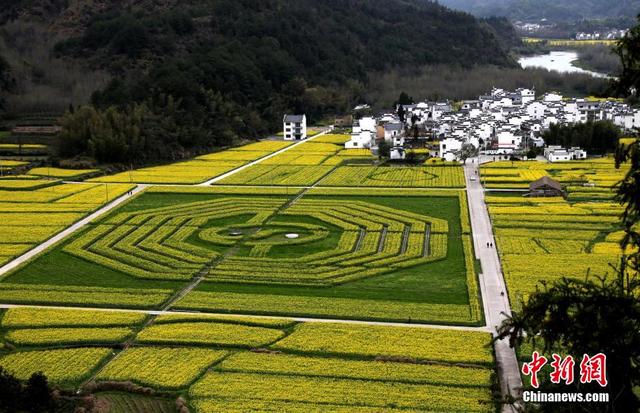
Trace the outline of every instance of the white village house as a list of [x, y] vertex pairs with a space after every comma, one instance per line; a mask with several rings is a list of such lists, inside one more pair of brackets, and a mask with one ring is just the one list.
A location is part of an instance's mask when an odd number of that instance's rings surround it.
[[377, 125], [376, 119], [372, 117], [364, 117], [354, 121], [352, 128], [351, 139], [345, 143], [345, 149], [367, 149], [372, 148], [375, 144]]
[[583, 159], [587, 159], [587, 152], [578, 147], [574, 147], [567, 149], [565, 149], [560, 146], [551, 145], [544, 149], [544, 157], [550, 162], [558, 162], [574, 160]]
[[303, 115], [284, 115], [283, 124], [284, 140], [303, 140], [307, 138], [307, 124], [306, 115], [302, 114]]

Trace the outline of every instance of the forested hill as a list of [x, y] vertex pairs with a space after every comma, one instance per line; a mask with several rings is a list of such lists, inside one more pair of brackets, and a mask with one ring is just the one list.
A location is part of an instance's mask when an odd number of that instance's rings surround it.
[[[114, 105], [122, 109], [133, 101], [141, 104], [163, 122], [155, 121], [156, 141], [175, 144], [172, 151], [226, 144], [236, 136], [257, 137], [276, 129], [285, 111], [304, 111], [315, 120], [326, 114], [342, 112], [355, 102], [366, 88], [368, 73], [433, 64], [447, 64], [465, 67], [487, 64], [502, 66], [514, 65], [506, 49], [516, 40], [509, 24], [495, 20], [482, 21], [462, 12], [455, 12], [428, 0], [134, 0], [98, 0], [91, 3], [61, 0], [4, 0], [10, 3], [0, 11], [6, 45], [20, 44], [21, 36], [33, 36], [20, 30], [26, 22], [56, 39], [49, 52], [59, 61], [83, 67], [78, 71], [85, 79], [87, 71], [105, 73], [113, 79], [93, 95], [92, 101], [99, 109]], [[51, 107], [67, 107], [70, 101], [51, 93]], [[43, 73], [56, 66], [46, 61], [34, 62]], [[17, 52], [5, 52], [9, 65], [19, 62]], [[144, 155], [152, 158], [163, 157], [161, 150]]]
[[515, 20], [536, 20], [544, 18], [553, 21], [574, 21], [584, 19], [596, 19], [626, 17], [633, 18], [640, 12], [640, 0], [440, 0], [441, 4], [455, 9], [467, 11], [478, 16], [505, 16]]

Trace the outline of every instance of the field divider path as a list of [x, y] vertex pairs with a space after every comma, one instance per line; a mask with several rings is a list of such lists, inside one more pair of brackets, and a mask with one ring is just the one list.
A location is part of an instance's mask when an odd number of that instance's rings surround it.
[[423, 257], [427, 257], [431, 255], [430, 238], [431, 240], [431, 224], [427, 224], [425, 231], [425, 237], [423, 247]]
[[384, 250], [385, 243], [388, 231], [388, 227], [387, 225], [383, 225], [377, 249], [377, 253], [381, 254]]
[[264, 161], [283, 153], [306, 142], [311, 141], [332, 131], [334, 129], [331, 127], [318, 134], [285, 147], [270, 154], [256, 160], [250, 162], [237, 168], [218, 176], [196, 185], [194, 186], [209, 186], [226, 178], [244, 170], [252, 166], [259, 164]]
[[257, 314], [218, 313], [182, 310], [151, 310], [119, 308], [95, 307], [59, 306], [33, 305], [20, 304], [0, 304], [0, 309], [12, 309], [21, 308], [55, 310], [91, 311], [94, 312], [117, 312], [121, 313], [125, 312], [143, 314], [154, 316], [171, 315], [196, 316], [204, 318], [211, 317], [213, 322], [216, 318], [251, 318], [269, 320], [287, 320], [299, 322], [318, 323], [326, 323], [352, 325], [363, 325], [397, 327], [424, 328], [428, 329], [449, 330], [465, 331], [485, 333], [490, 331], [486, 326], [475, 327], [469, 326], [438, 324], [412, 323], [358, 320], [284, 316]]
[[[465, 164], [464, 168], [467, 185], [467, 194], [476, 258], [480, 260], [482, 269], [480, 277], [480, 287], [488, 329], [495, 338], [497, 332], [497, 328], [512, 312], [507, 293], [506, 285], [497, 251], [490, 218], [484, 198], [484, 189], [479, 181], [469, 179], [476, 176], [478, 166], [477, 158], [473, 158], [471, 164]], [[504, 339], [493, 343], [496, 357], [497, 371], [499, 376], [502, 395], [506, 397], [511, 396], [519, 400], [523, 386], [515, 350], [509, 346], [508, 340]], [[502, 412], [514, 413], [519, 410], [514, 406], [505, 404]], [[494, 247], [487, 247], [488, 243]]]
[[73, 224], [37, 246], [0, 267], [0, 278], [12, 270], [43, 252], [64, 239], [83, 228], [94, 220], [104, 215], [117, 207], [126, 201], [134, 197], [139, 193], [145, 190], [149, 186], [145, 184], [138, 184], [133, 190], [120, 196], [92, 213], [81, 219]]
[[402, 236], [402, 240], [400, 252], [401, 254], [405, 254], [407, 250], [408, 247], [409, 239], [411, 228], [408, 224], [403, 230]]
[[354, 251], [359, 251], [361, 247], [365, 237], [367, 233], [366, 228], [362, 227], [360, 227], [360, 230], [358, 239], [356, 242], [354, 249]]

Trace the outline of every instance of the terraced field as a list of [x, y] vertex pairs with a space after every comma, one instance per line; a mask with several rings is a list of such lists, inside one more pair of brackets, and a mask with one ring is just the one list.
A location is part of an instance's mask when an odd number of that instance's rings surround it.
[[109, 201], [118, 197], [131, 189], [132, 185], [124, 184], [85, 184], [81, 185], [65, 184], [55, 181], [32, 179], [9, 179], [0, 181], [0, 219], [3, 223], [0, 227], [0, 265], [25, 252], [59, 232]]
[[570, 193], [570, 199], [580, 199], [584, 198], [591, 199], [612, 199], [613, 195], [611, 188], [625, 176], [626, 168], [616, 169], [613, 158], [606, 157], [584, 161], [577, 161], [548, 163], [533, 161], [507, 161], [491, 162], [483, 165], [481, 169], [481, 181], [486, 188], [493, 189], [528, 189], [529, 183], [544, 176], [548, 176], [567, 186]]
[[463, 188], [465, 184], [462, 169], [458, 166], [433, 166], [411, 167], [396, 167], [390, 166], [384, 167], [362, 166], [341, 166], [321, 181], [320, 185], [327, 186], [385, 187], [394, 187], [423, 188], [427, 187], [438, 188], [448, 187], [453, 188]]
[[[97, 383], [129, 382], [162, 390], [163, 398], [152, 394], [144, 396], [121, 393], [98, 393], [98, 397], [111, 402], [115, 412], [144, 411], [139, 408], [151, 408], [155, 411], [170, 411], [170, 399], [180, 394], [186, 395], [196, 412], [241, 411], [385, 411], [390, 412], [448, 410], [478, 412], [494, 412], [491, 392], [495, 382], [493, 375], [493, 356], [488, 346], [489, 334], [482, 333], [394, 327], [348, 326], [336, 324], [294, 323], [285, 320], [240, 318], [230, 319], [200, 316], [182, 317], [176, 316], [160, 317], [147, 327], [140, 325], [135, 314], [121, 313], [102, 313], [102, 318], [129, 325], [136, 331], [131, 347], [122, 350], [100, 347], [100, 339], [88, 339], [85, 347], [58, 349], [52, 345], [28, 346], [6, 339], [18, 347], [9, 354], [0, 355], [0, 365], [23, 378], [36, 368], [43, 370], [54, 383], [77, 386], [85, 382]], [[0, 326], [4, 332], [12, 333], [41, 323], [41, 318], [29, 310], [11, 309], [5, 313]], [[223, 343], [212, 337], [199, 343], [197, 347], [184, 347], [192, 331], [210, 331], [212, 326], [224, 326], [224, 334], [239, 339]], [[198, 324], [198, 328], [190, 328], [183, 333], [179, 331], [162, 343], [149, 343], [147, 339], [158, 328], [179, 326], [186, 319]], [[87, 321], [73, 322], [75, 315], [80, 321], [90, 318], [82, 311], [58, 310], [48, 316], [60, 315], [70, 330], [81, 330]], [[251, 329], [261, 336], [271, 335], [267, 342], [257, 343], [245, 333]], [[41, 327], [45, 336], [51, 329]]]
[[[566, 277], [585, 276], [589, 273], [600, 276], [612, 273], [611, 265], [618, 264], [622, 252], [619, 244], [622, 234], [620, 223], [621, 208], [619, 204], [610, 200], [614, 196], [610, 186], [620, 171], [600, 173], [601, 169], [606, 171], [613, 166], [604, 161], [596, 161], [591, 165], [602, 166], [591, 180], [599, 183], [597, 187], [568, 187], [568, 199], [558, 198], [526, 198], [519, 195], [495, 193], [486, 198], [494, 229], [512, 304], [517, 310], [524, 299], [540, 285], [540, 281], [551, 281]], [[560, 164], [555, 177], [570, 179], [581, 167], [579, 161], [573, 170]], [[498, 168], [508, 173], [521, 174], [521, 167], [517, 163], [512, 169], [503, 165]], [[556, 163], [549, 167], [557, 168]]]
[[264, 141], [221, 152], [201, 156], [192, 160], [154, 167], [143, 168], [103, 177], [92, 179], [93, 182], [138, 183], [171, 184], [197, 184], [237, 168], [250, 162], [264, 157], [277, 150], [287, 147], [292, 142], [272, 141]]

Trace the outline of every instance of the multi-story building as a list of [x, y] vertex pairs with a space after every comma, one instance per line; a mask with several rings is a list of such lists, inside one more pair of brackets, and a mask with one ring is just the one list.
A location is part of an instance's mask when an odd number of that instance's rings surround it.
[[284, 115], [283, 122], [284, 140], [303, 140], [307, 138], [307, 126], [306, 115], [302, 114], [303, 115]]

